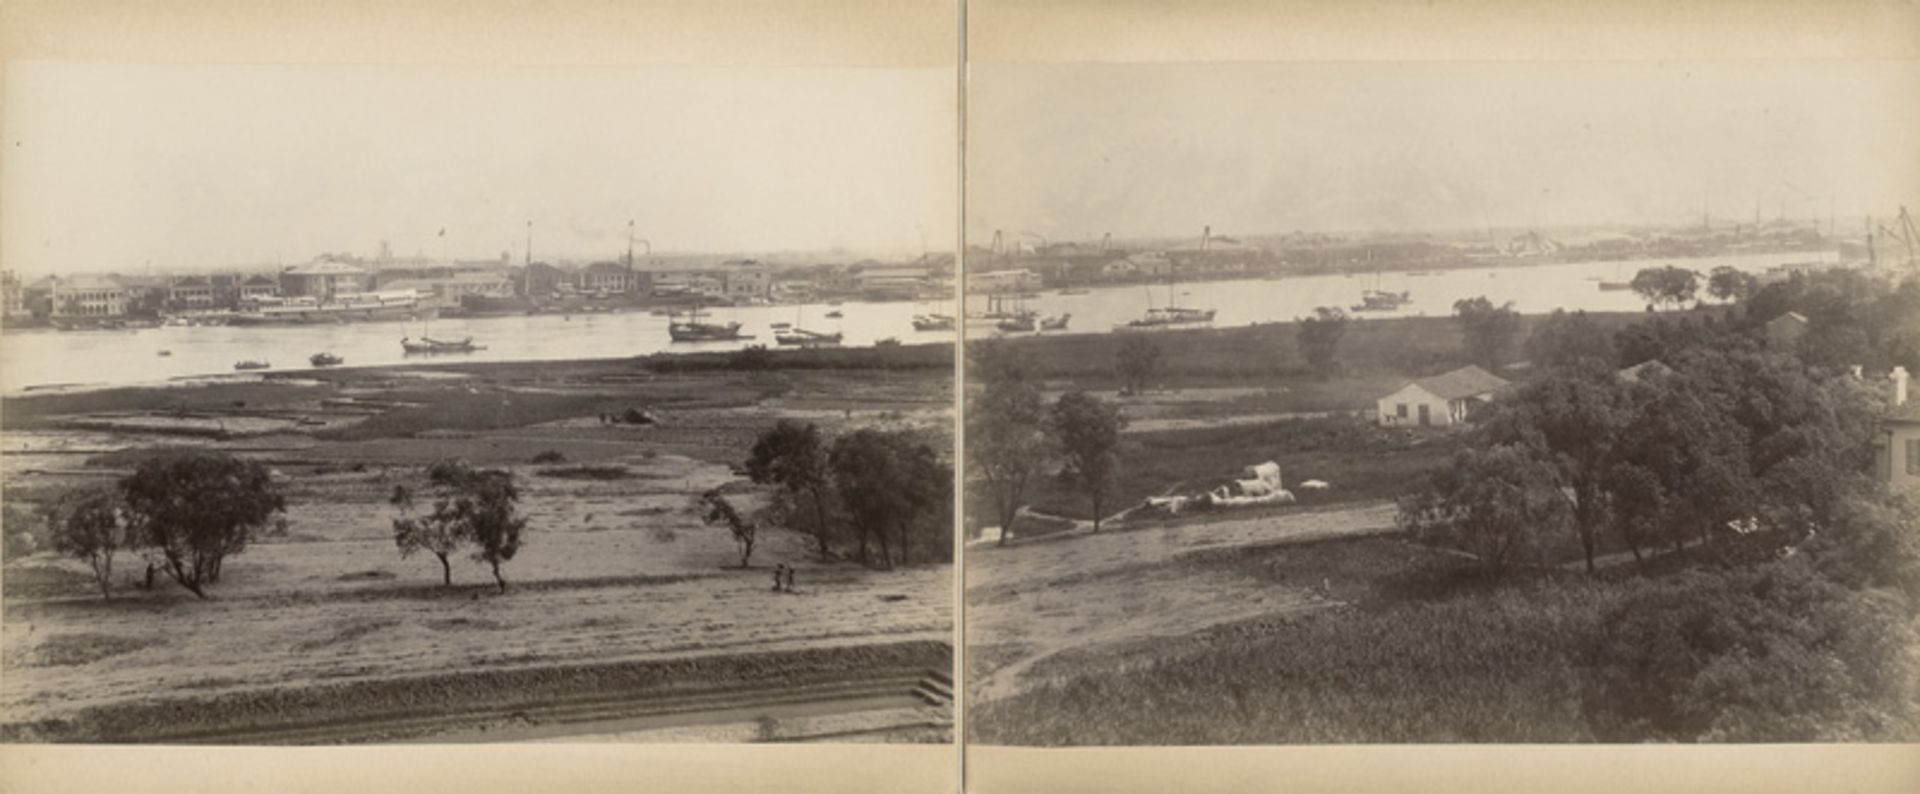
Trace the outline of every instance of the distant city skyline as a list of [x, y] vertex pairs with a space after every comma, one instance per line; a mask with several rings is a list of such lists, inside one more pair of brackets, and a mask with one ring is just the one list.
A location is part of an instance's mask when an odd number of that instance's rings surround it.
[[1889, 215], [1920, 200], [1920, 122], [1908, 98], [1920, 85], [1920, 64], [1909, 62], [1411, 63], [979, 65], [969, 71], [967, 241], [982, 244], [994, 231], [1059, 239], [1196, 235], [1204, 224], [1223, 234], [1355, 231], [1435, 232], [1493, 228], [1676, 224], [1707, 215], [1728, 224], [1765, 220]]
[[525, 256], [526, 222], [532, 220], [535, 259], [614, 259], [625, 252], [629, 219], [655, 252], [742, 253], [787, 251], [910, 252], [953, 249], [958, 197], [953, 70], [782, 68], [511, 69], [285, 66], [160, 66], [29, 62], [8, 65], [2, 266], [32, 276], [66, 272], [191, 271], [305, 262], [323, 251], [374, 255], [384, 239], [396, 255], [470, 260]]

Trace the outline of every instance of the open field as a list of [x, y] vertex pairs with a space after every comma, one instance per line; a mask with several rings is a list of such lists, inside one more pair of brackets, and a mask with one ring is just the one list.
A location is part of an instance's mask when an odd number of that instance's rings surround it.
[[1151, 641], [1176, 643], [1208, 627], [1261, 617], [1330, 608], [1341, 602], [1341, 590], [1327, 591], [1321, 577], [1303, 576], [1283, 584], [1216, 566], [1190, 566], [1193, 555], [1215, 551], [1394, 533], [1391, 506], [1367, 505], [1296, 513], [1032, 539], [1002, 547], [978, 546], [968, 549], [967, 583], [970, 703], [994, 701], [1050, 681], [1045, 662], [1067, 654], [1093, 659], [1125, 646]]
[[[698, 720], [770, 700], [727, 696], [800, 684], [831, 689], [885, 669], [902, 682], [945, 670], [952, 619], [949, 566], [914, 566], [886, 572], [817, 557], [801, 536], [770, 527], [746, 571], [726, 530], [700, 523], [693, 497], [719, 485], [748, 494], [733, 470], [758, 432], [784, 416], [818, 422], [830, 434], [861, 425], [918, 429], [939, 449], [950, 449], [951, 379], [947, 369], [656, 373], [630, 362], [432, 368], [432, 377], [374, 370], [328, 372], [328, 380], [28, 397], [8, 401], [7, 496], [21, 507], [78, 483], [108, 481], [132, 467], [145, 448], [184, 445], [221, 447], [270, 465], [288, 501], [284, 531], [270, 531], [228, 562], [210, 600], [200, 601], [162, 575], [151, 592], [138, 586], [145, 567], [131, 554], [116, 559], [114, 600], [102, 602], [81, 563], [41, 552], [5, 564], [0, 701], [14, 738], [146, 740], [146, 713], [193, 713], [196, 730], [261, 735], [281, 719], [310, 719], [318, 697], [336, 723], [396, 718], [417, 709], [473, 716], [391, 731], [395, 736], [477, 729], [500, 719], [495, 691], [461, 676], [523, 676], [531, 694], [515, 701], [518, 712], [593, 684], [567, 668], [648, 669], [641, 683], [615, 691], [626, 705], [531, 716], [536, 725], [640, 715], [657, 694], [676, 691], [710, 698]], [[503, 569], [510, 591], [498, 595], [485, 567], [462, 556], [454, 561], [454, 587], [441, 587], [439, 564], [429, 554], [401, 560], [393, 541], [388, 496], [396, 484], [423, 485], [425, 463], [451, 457], [516, 471], [529, 524], [526, 546]], [[258, 437], [115, 432], [76, 423], [170, 404], [223, 419], [263, 411], [346, 419]], [[834, 694], [841, 702], [897, 710], [912, 736], [931, 737], [929, 713], [903, 701], [911, 686], [878, 695]], [[885, 726], [838, 717], [828, 708], [818, 731], [885, 739]], [[771, 593], [769, 569], [781, 561], [798, 569], [796, 594]], [[599, 414], [649, 410], [653, 425], [604, 424]], [[327, 735], [314, 741], [359, 741], [381, 735]], [[919, 642], [904, 656], [874, 649]], [[31, 428], [15, 445], [14, 418]], [[327, 701], [319, 687], [348, 687]], [[651, 725], [676, 737], [669, 718]], [[791, 727], [777, 739], [812, 735]]]

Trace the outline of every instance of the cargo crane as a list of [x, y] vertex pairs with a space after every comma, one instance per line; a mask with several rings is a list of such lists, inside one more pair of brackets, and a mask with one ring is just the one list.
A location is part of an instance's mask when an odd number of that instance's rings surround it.
[[1920, 241], [1920, 232], [1916, 232], [1916, 227], [1906, 206], [1902, 205], [1897, 216], [1897, 226], [1892, 228], [1882, 224], [1876, 224], [1869, 218], [1869, 232], [1867, 242], [1869, 265], [1878, 265], [1876, 236], [1884, 236], [1894, 238], [1900, 241], [1906, 253], [1904, 264], [1910, 268], [1920, 267], [1920, 251], [1916, 251], [1916, 246]]

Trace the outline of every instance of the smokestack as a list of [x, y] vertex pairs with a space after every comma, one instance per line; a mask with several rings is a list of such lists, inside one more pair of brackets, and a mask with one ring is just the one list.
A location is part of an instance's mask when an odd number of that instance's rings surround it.
[[1109, 250], [1111, 233], [1109, 232], [1103, 234], [1103, 237], [1100, 250], [1104, 253]]
[[1203, 251], [1208, 250], [1210, 243], [1210, 225], [1203, 226], [1203, 234], [1201, 250]]
[[1908, 388], [1909, 374], [1903, 366], [1895, 366], [1890, 375], [1894, 386], [1893, 403], [1897, 406], [1902, 406], [1906, 404], [1908, 396]]

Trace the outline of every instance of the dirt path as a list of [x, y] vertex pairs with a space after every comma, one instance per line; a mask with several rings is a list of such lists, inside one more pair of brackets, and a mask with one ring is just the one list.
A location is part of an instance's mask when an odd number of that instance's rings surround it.
[[1394, 505], [1380, 503], [1338, 509], [1087, 534], [1003, 547], [970, 547], [967, 568], [968, 640], [970, 648], [992, 649], [1000, 663], [983, 673], [971, 664], [969, 690], [976, 702], [1001, 698], [1038, 684], [1034, 672], [1037, 664], [1063, 653], [1131, 643], [1148, 638], [1185, 636], [1212, 626], [1272, 614], [1333, 606], [1308, 588], [1282, 588], [1206, 568], [1180, 565], [1180, 558], [1196, 551], [1394, 533]]

